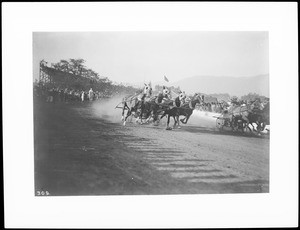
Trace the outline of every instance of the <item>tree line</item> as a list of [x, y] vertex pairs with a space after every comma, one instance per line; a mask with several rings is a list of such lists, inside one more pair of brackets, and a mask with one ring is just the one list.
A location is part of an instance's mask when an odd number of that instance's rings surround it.
[[[91, 88], [95, 91], [99, 91], [107, 96], [111, 96], [115, 94], [126, 93], [134, 93], [137, 89], [131, 86], [126, 86], [121, 83], [120, 84], [114, 83], [107, 77], [99, 76], [101, 75], [92, 69], [85, 66], [86, 61], [82, 58], [76, 59], [72, 59], [67, 60], [63, 59], [56, 63], [52, 63], [47, 68], [56, 71], [51, 71], [52, 79], [51, 85], [55, 87], [73, 88], [77, 90], [88, 90]], [[41, 67], [45, 67], [48, 63], [43, 60], [40, 63]]]

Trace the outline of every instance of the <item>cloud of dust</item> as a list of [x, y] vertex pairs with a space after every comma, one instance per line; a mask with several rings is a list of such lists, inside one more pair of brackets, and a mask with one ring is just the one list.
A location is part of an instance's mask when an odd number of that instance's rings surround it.
[[122, 110], [121, 108], [120, 108], [116, 108], [117, 104], [120, 107], [123, 105], [121, 103], [123, 98], [129, 95], [119, 95], [111, 98], [103, 99], [98, 100], [100, 101], [95, 101], [92, 106], [95, 114], [96, 116], [109, 121], [112, 122], [121, 122]]
[[200, 127], [214, 128], [216, 125], [216, 118], [221, 114], [209, 112], [204, 111], [194, 110], [193, 113], [190, 118], [188, 122], [189, 125], [202, 126]]

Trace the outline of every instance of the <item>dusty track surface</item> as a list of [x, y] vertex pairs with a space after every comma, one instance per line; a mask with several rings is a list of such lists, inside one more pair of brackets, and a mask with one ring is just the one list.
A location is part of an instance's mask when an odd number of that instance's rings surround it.
[[112, 113], [101, 102], [66, 104], [62, 103], [54, 104], [49, 104], [42, 102], [35, 102], [35, 191], [49, 191], [51, 195], [103, 195], [166, 194], [192, 194], [215, 193], [260, 193], [269, 191], [269, 138], [265, 136], [259, 137], [228, 132], [220, 132], [216, 130], [214, 121], [194, 115], [188, 125], [182, 125], [181, 129], [166, 131], [164, 123], [158, 126], [129, 123], [124, 127], [119, 119], [121, 111], [117, 109]]

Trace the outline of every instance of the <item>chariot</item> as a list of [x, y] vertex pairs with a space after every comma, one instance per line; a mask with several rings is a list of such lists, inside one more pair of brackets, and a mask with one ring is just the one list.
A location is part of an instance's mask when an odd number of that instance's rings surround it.
[[233, 131], [240, 131], [244, 132], [246, 130], [247, 126], [247, 122], [243, 119], [241, 115], [234, 114], [227, 111], [224, 111], [220, 116], [216, 117], [216, 126], [220, 132], [221, 131], [222, 131], [226, 129], [226, 128], [229, 129], [229, 128]]

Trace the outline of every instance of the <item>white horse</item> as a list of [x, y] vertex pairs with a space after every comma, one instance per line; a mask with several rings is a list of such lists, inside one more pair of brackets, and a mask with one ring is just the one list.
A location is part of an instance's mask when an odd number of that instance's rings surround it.
[[[123, 98], [122, 105], [123, 103], [122, 110], [122, 118], [123, 124], [125, 127], [127, 119], [127, 118], [133, 114], [136, 115], [139, 111], [139, 115], [138, 117], [141, 121], [142, 124], [142, 118], [144, 110], [144, 102], [150, 97], [152, 93], [152, 89], [150, 83], [149, 84], [145, 84], [144, 82], [144, 87], [142, 91], [138, 92], [134, 95], [132, 95], [128, 97]], [[127, 111], [126, 117], [125, 115], [124, 117], [125, 111], [126, 109]]]

